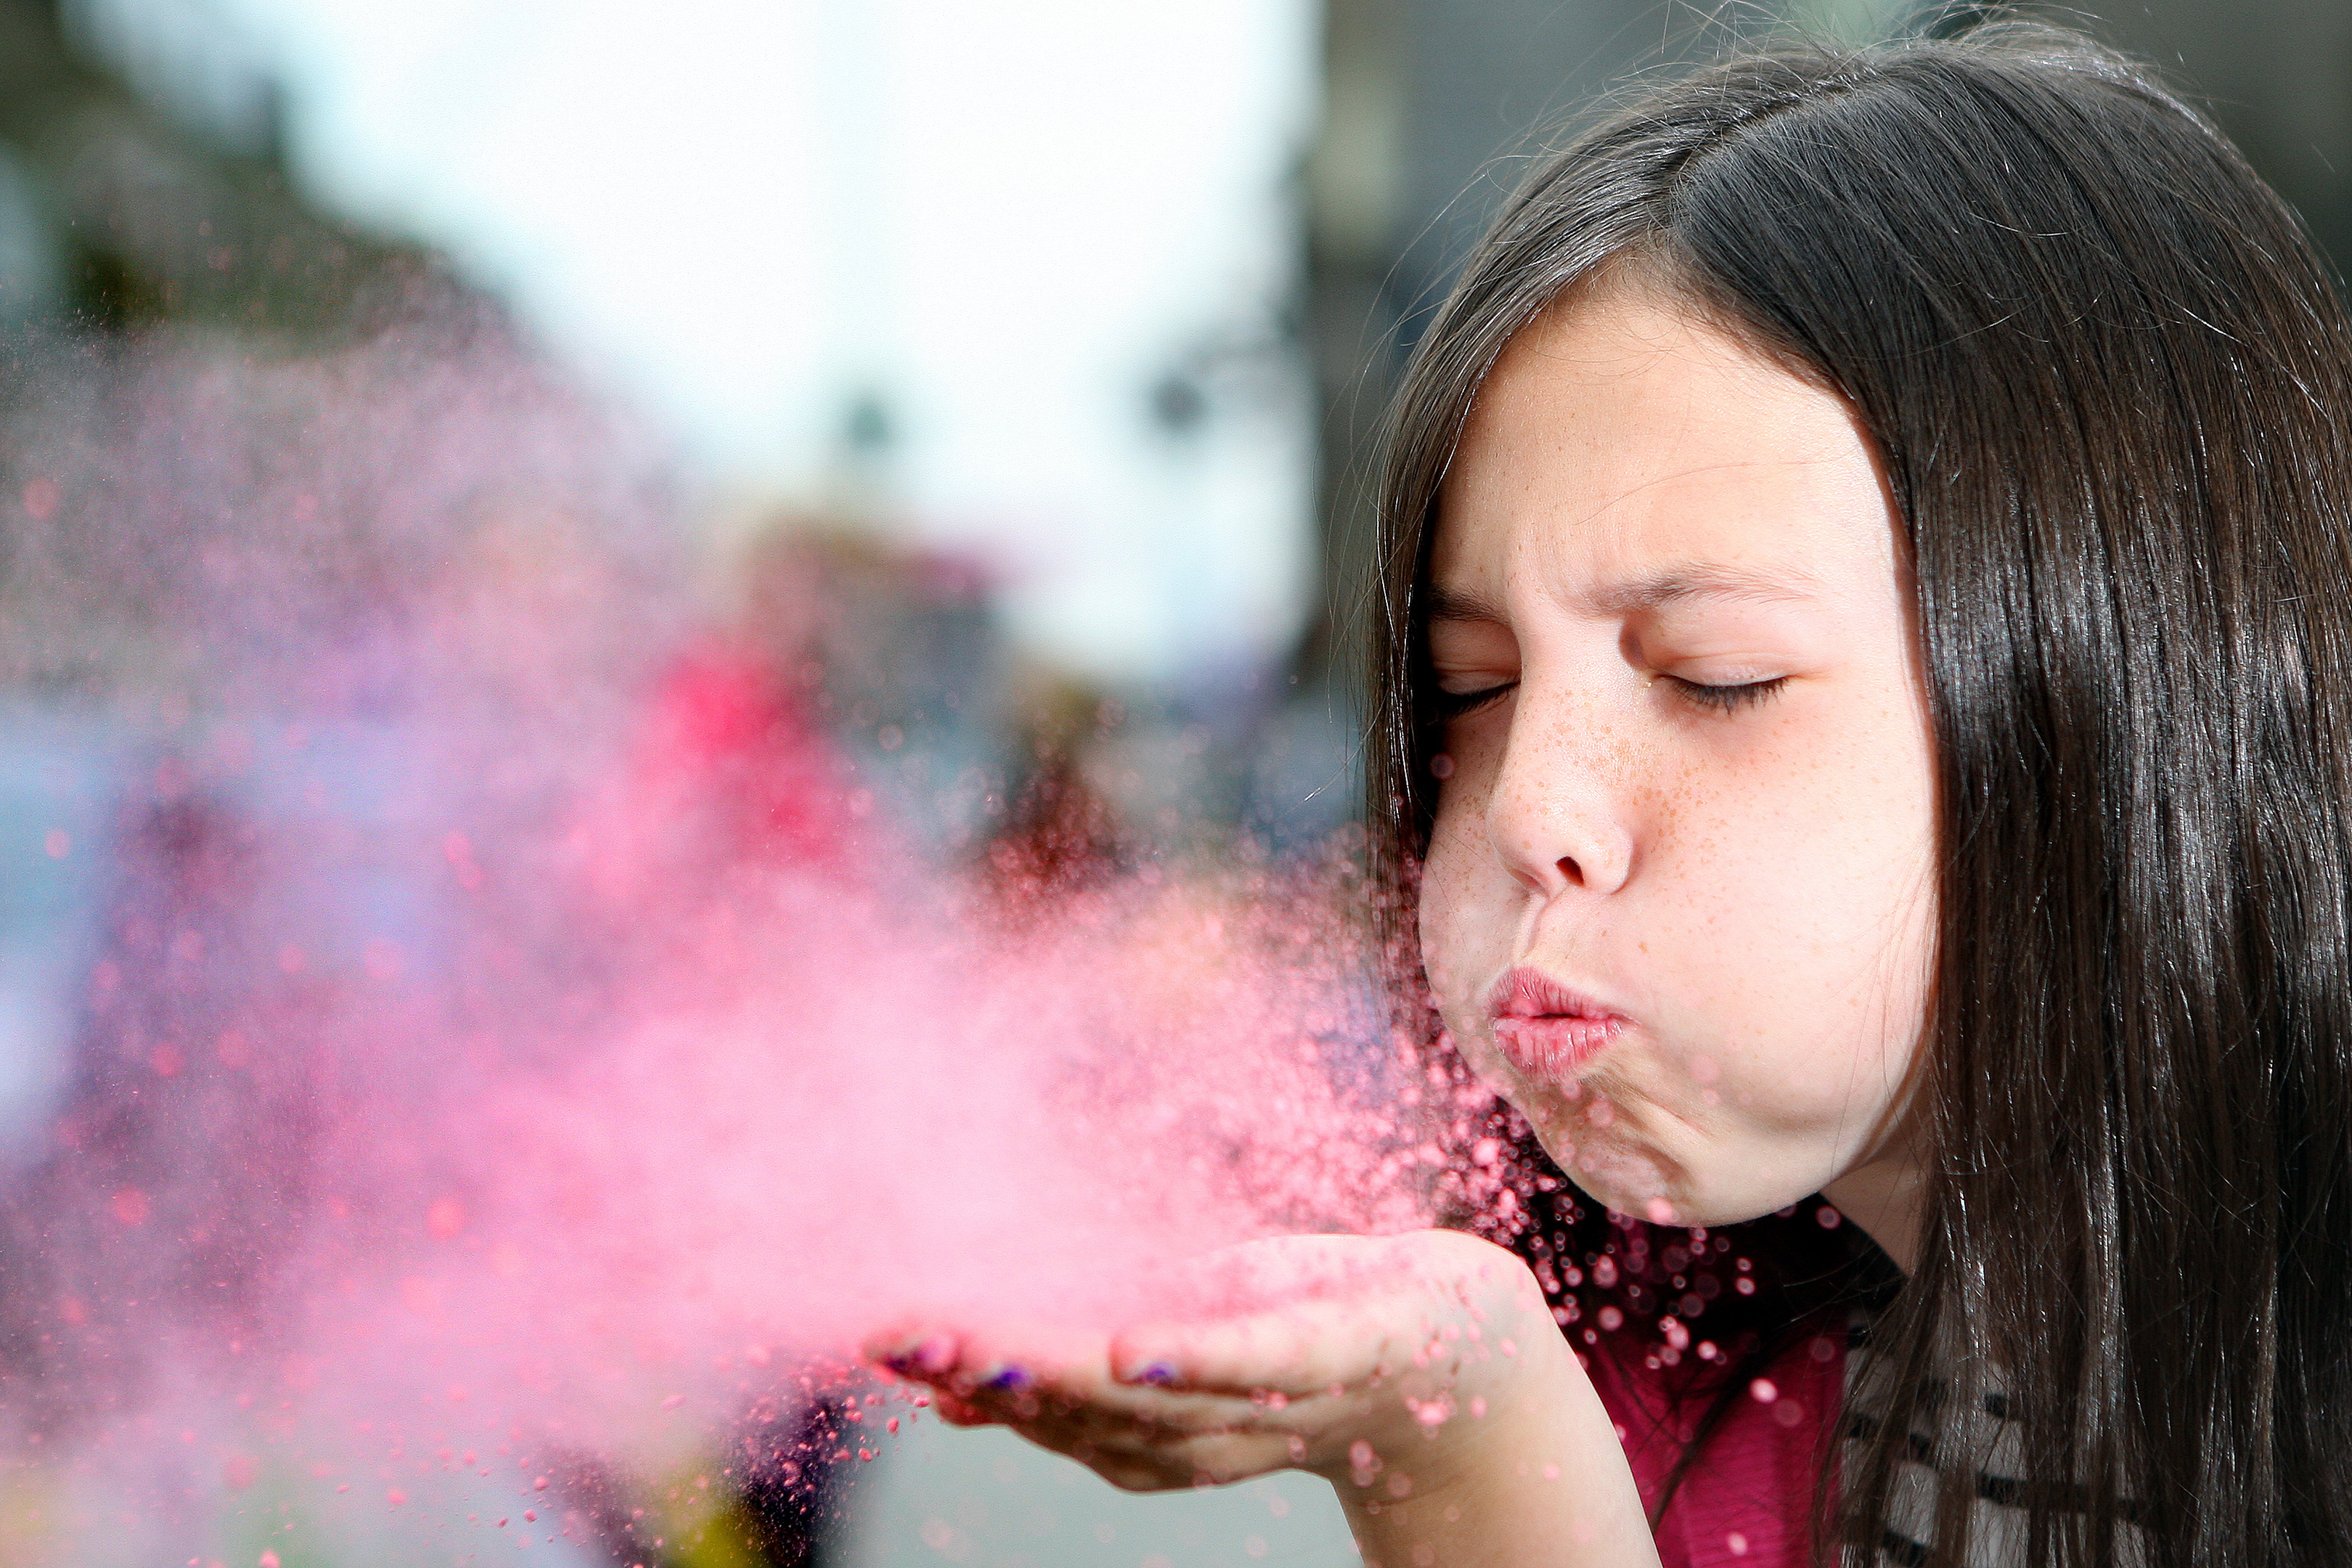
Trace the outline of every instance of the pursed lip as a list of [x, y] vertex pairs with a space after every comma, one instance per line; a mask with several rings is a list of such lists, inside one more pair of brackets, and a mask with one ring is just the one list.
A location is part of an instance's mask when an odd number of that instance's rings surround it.
[[1597, 1000], [1563, 984], [1529, 964], [1511, 968], [1490, 991], [1487, 1005], [1496, 1045], [1511, 1063], [1530, 1079], [1556, 1080], [1569, 1078], [1613, 1040], [1629, 1020]]

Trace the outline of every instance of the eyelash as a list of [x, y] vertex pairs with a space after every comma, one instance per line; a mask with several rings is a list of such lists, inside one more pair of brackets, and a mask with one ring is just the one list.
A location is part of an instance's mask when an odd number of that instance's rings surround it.
[[[1665, 675], [1685, 700], [1702, 710], [1726, 714], [1759, 704], [1779, 695], [1787, 684], [1787, 676], [1750, 683], [1710, 685]], [[1442, 721], [1454, 721], [1478, 711], [1516, 689], [1518, 682], [1509, 682], [1481, 689], [1459, 693], [1436, 692], [1431, 702], [1434, 716]]]
[[1708, 685], [1667, 676], [1685, 699], [1699, 708], [1716, 712], [1728, 713], [1757, 705], [1780, 694], [1789, 679], [1785, 676], [1750, 683], [1725, 685]]
[[1433, 694], [1430, 706], [1437, 720], [1448, 721], [1465, 717], [1487, 706], [1517, 689], [1518, 682], [1513, 681], [1470, 692], [1452, 693], [1440, 690]]

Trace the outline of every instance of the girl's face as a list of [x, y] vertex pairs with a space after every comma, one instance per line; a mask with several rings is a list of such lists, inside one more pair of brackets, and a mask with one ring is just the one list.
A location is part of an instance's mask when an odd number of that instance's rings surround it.
[[1906, 1262], [1914, 1211], [1900, 1102], [1922, 1026], [1933, 933], [1933, 748], [1907, 582], [1874, 449], [1843, 400], [1776, 367], [1661, 297], [1622, 284], [1574, 292], [1513, 340], [1482, 388], [1443, 492], [1427, 598], [1429, 651], [1447, 718], [1421, 921], [1427, 970], [1449, 1029], [1474, 1067], [1529, 1117], [1549, 1152], [1596, 1198], [1661, 1223], [1708, 1225], [1750, 1219], [1822, 1190]]

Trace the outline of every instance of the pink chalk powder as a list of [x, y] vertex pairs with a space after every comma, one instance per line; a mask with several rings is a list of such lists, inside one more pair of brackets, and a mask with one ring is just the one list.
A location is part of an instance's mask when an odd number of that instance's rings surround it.
[[606, 1500], [797, 1462], [779, 1435], [813, 1399], [834, 1400], [833, 1458], [877, 1454], [917, 1407], [852, 1368], [860, 1336], [909, 1312], [1108, 1324], [1149, 1314], [1156, 1269], [1234, 1241], [1290, 1230], [1416, 1227], [1481, 1096], [1423, 1068], [1379, 1005], [1344, 852], [1276, 868], [1215, 855], [1065, 881], [928, 861], [819, 721], [823, 669], [776, 651], [792, 627], [708, 632], [649, 450], [488, 330], [442, 328], [319, 361], [260, 366], [161, 344], [116, 364], [59, 359], [16, 417], [19, 524], [43, 612], [0, 633], [0, 664], [19, 687], [65, 679], [126, 757], [106, 927], [82, 983], [75, 1087], [10, 1188], [0, 1468], [40, 1503], [43, 1544], [83, 1561], [268, 1560], [295, 1531], [363, 1542], [653, 1530], [584, 1517], [578, 1475], [620, 1476]]

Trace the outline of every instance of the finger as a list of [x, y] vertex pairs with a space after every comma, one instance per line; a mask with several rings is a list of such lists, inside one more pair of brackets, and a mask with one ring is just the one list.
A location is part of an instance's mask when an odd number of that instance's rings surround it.
[[1321, 1397], [1298, 1402], [1280, 1410], [1238, 1401], [1218, 1401], [1215, 1416], [1178, 1422], [1144, 1420], [1099, 1406], [1059, 1407], [1050, 1405], [1003, 1413], [999, 1418], [1026, 1436], [1086, 1462], [1095, 1453], [1144, 1458], [1187, 1452], [1187, 1444], [1247, 1444], [1254, 1465], [1266, 1468], [1297, 1464], [1334, 1452], [1331, 1434], [1357, 1431], [1379, 1396], [1356, 1394], [1335, 1400]]
[[1226, 1393], [1240, 1395], [1273, 1394], [1287, 1400], [1352, 1385], [1381, 1373], [1391, 1359], [1388, 1334], [1355, 1310], [1324, 1306], [1210, 1323], [1150, 1323], [1123, 1331], [1111, 1342], [1109, 1360], [1114, 1379], [1126, 1385]]
[[1066, 1375], [1081, 1381], [1108, 1364], [1103, 1337], [1024, 1325], [1002, 1325], [982, 1332], [912, 1321], [874, 1337], [865, 1346], [867, 1355], [895, 1373], [969, 1398], [982, 1393], [1018, 1392]]
[[968, 1427], [998, 1424], [997, 1417], [983, 1407], [968, 1403], [943, 1390], [933, 1394], [933, 1408], [941, 1420], [951, 1426]]
[[1295, 1461], [1292, 1442], [1285, 1436], [1262, 1431], [1194, 1436], [1169, 1440], [1145, 1452], [1108, 1448], [1100, 1451], [1129, 1462], [1148, 1463], [1187, 1484], [1224, 1484], [1290, 1467]]
[[870, 1335], [861, 1349], [866, 1358], [900, 1375], [932, 1383], [951, 1372], [963, 1358], [964, 1347], [960, 1336], [940, 1327], [918, 1321], [908, 1321]]
[[1087, 1461], [1090, 1469], [1122, 1490], [1133, 1493], [1151, 1493], [1190, 1488], [1190, 1481], [1150, 1465], [1134, 1461], [1105, 1458]]
[[877, 1346], [889, 1369], [953, 1396], [992, 1419], [1018, 1426], [1048, 1412], [1097, 1411], [1111, 1422], [1191, 1432], [1216, 1430], [1246, 1424], [1264, 1415], [1268, 1401], [1246, 1393], [1158, 1387], [1147, 1383], [1122, 1383], [1110, 1376], [1110, 1345], [1100, 1336], [999, 1330], [983, 1336], [912, 1328]]
[[1238, 1395], [1121, 1385], [1105, 1377], [1059, 1375], [1034, 1382], [996, 1383], [973, 1388], [961, 1397], [1012, 1425], [1050, 1419], [1093, 1425], [1105, 1431], [1131, 1429], [1142, 1433], [1202, 1433], [1228, 1430], [1259, 1423], [1270, 1414], [1265, 1402]]
[[1307, 1444], [1295, 1436], [1267, 1432], [1145, 1435], [1132, 1430], [1108, 1430], [1043, 1420], [1015, 1425], [1013, 1429], [1029, 1440], [1074, 1458], [1129, 1489], [1156, 1489], [1230, 1482], [1288, 1468], [1305, 1454]]

